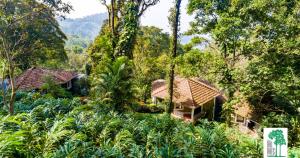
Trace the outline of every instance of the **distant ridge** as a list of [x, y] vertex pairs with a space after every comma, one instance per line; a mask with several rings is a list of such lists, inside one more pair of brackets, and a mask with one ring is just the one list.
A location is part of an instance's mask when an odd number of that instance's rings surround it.
[[59, 23], [62, 30], [67, 36], [77, 36], [90, 40], [94, 40], [94, 39], [98, 34], [105, 19], [107, 19], [107, 14], [105, 13], [99, 13], [101, 14], [96, 14], [87, 16], [82, 18], [78, 18], [74, 19], [68, 18], [64, 20], [58, 19]]

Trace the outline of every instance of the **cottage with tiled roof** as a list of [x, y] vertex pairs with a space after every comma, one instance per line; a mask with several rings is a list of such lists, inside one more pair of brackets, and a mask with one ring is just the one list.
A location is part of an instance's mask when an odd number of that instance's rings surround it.
[[250, 104], [245, 98], [241, 98], [239, 102], [233, 106], [234, 110], [233, 114], [234, 120], [235, 123], [239, 125], [247, 127], [250, 129], [258, 129], [260, 126], [258, 122], [260, 122], [261, 118], [261, 114], [257, 113], [254, 109], [254, 107], [250, 105]]
[[[183, 120], [194, 122], [202, 116], [207, 118], [211, 120], [215, 119], [216, 111], [216, 105], [221, 104], [224, 100], [224, 98], [219, 90], [210, 84], [206, 81], [198, 78], [188, 79], [186, 78], [176, 77], [174, 81], [174, 95], [173, 93], [174, 109], [172, 115], [175, 117], [185, 119]], [[160, 79], [152, 82], [152, 90], [151, 95], [154, 102], [156, 103], [160, 101], [168, 99], [168, 90], [167, 85], [165, 80]]]
[[35, 67], [27, 70], [19, 76], [16, 79], [16, 85], [19, 89], [24, 90], [34, 90], [39, 89], [41, 88], [44, 83], [45, 85], [46, 80], [44, 80], [48, 77], [51, 77], [56, 84], [61, 85], [62, 85], [68, 89], [70, 89], [72, 86], [72, 80], [76, 78], [79, 75], [75, 72], [73, 72], [61, 70], [53, 70], [42, 68], [35, 68]]

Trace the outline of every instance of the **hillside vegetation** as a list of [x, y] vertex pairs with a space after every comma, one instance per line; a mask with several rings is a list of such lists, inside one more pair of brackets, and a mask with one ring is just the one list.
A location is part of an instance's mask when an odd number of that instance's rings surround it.
[[[107, 10], [107, 14], [94, 15], [78, 19], [56, 20], [71, 12], [72, 7], [61, 0], [0, 0], [0, 157], [44, 157], [48, 158], [81, 157], [109, 157], [113, 158], [134, 157], [164, 158], [171, 157], [236, 158], [257, 158], [263, 156], [263, 128], [288, 128], [287, 141], [275, 131], [272, 135], [277, 153], [277, 147], [288, 148], [288, 156], [292, 158], [300, 157], [300, 1], [296, 0], [282, 0], [278, 1], [262, 0], [207, 1], [188, 0], [188, 6], [182, 6], [182, 0], [175, 0], [170, 9], [168, 18], [171, 29], [169, 34], [154, 26], [140, 26], [141, 18], [148, 9], [157, 5], [160, 0], [114, 0], [108, 1], [100, 0]], [[200, 103], [185, 92], [181, 93], [176, 80], [177, 76], [191, 80], [197, 78], [200, 85], [214, 92], [194, 88], [198, 98], [205, 98]], [[188, 32], [180, 33], [182, 7], [187, 7], [187, 13], [194, 17]], [[152, 83], [157, 80], [165, 86], [163, 90], [164, 96], [155, 98], [152, 92]], [[237, 113], [241, 106], [247, 108], [244, 117]], [[188, 42], [180, 42], [181, 36], [187, 36]], [[217, 110], [216, 98], [222, 98]], [[21, 78], [17, 77], [25, 71], [29, 73]], [[184, 111], [180, 117], [175, 109]], [[221, 113], [210, 119], [209, 115], [215, 115], [217, 111]], [[193, 119], [196, 111], [200, 119]], [[39, 69], [28, 69], [34, 67], [43, 67]], [[174, 114], [182, 119], [174, 119]], [[255, 127], [247, 126], [255, 122]], [[205, 109], [210, 102], [210, 109]]]

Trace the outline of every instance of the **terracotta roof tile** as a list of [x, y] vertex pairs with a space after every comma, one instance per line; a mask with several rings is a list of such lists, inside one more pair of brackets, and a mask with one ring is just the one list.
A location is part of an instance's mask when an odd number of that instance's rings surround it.
[[26, 70], [26, 71], [16, 78], [16, 86], [20, 89], [26, 90], [35, 89], [39, 89], [45, 82], [45, 77], [49, 76], [53, 78], [54, 82], [55, 82], [58, 84], [63, 84], [71, 80], [77, 76], [77, 73], [75, 72], [66, 71], [62, 70], [53, 70], [41, 68], [33, 68]]
[[[211, 85], [206, 81], [199, 79], [193, 78], [195, 79], [189, 79], [178, 77], [176, 77], [174, 81], [174, 93], [173, 98], [174, 102], [179, 102], [184, 106], [192, 107], [199, 106], [206, 103], [210, 101], [214, 98], [221, 95], [220, 91]], [[168, 92], [167, 85], [165, 81], [160, 79], [161, 80], [157, 80], [152, 83], [152, 91], [151, 95], [160, 98], [164, 99], [168, 98]]]

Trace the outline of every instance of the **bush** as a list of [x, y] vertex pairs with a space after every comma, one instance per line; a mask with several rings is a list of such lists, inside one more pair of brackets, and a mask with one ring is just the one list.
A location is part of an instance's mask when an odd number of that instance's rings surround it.
[[[29, 96], [35, 96], [31, 93], [19, 100], [30, 108], [23, 111], [21, 110], [14, 116], [7, 116], [0, 119], [0, 156], [5, 157], [101, 157], [226, 157], [229, 155], [232, 157], [238, 157], [248, 155], [257, 156], [259, 152], [256, 144], [261, 144], [261, 140], [247, 137], [243, 138], [238, 132], [232, 129], [228, 129], [224, 124], [202, 121], [195, 126], [172, 118], [167, 114], [144, 114], [132, 112], [121, 113], [111, 112], [100, 103], [96, 102], [91, 102], [82, 106], [77, 98], [72, 99], [58, 99], [41, 96], [35, 100], [31, 100]], [[153, 109], [153, 105], [149, 106]]]
[[44, 92], [51, 96], [55, 97], [56, 98], [71, 98], [71, 96], [72, 96], [70, 92], [65, 89], [66, 88], [61, 87], [61, 85], [57, 85], [51, 77], [47, 77], [46, 79], [45, 77], [45, 84], [43, 84], [41, 88], [41, 92]]
[[152, 104], [137, 104], [132, 107], [134, 108], [136, 112], [145, 113], [160, 113], [164, 112], [164, 108], [158, 105]]

